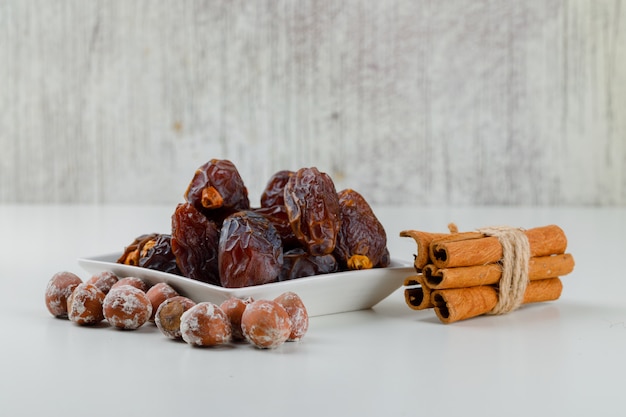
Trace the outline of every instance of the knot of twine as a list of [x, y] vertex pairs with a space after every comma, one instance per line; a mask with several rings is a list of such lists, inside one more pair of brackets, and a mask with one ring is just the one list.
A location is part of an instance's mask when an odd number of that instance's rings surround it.
[[530, 257], [530, 248], [528, 239], [522, 229], [505, 226], [478, 228], [479, 232], [485, 235], [496, 237], [502, 246], [503, 257], [501, 261], [502, 275], [499, 284], [498, 297], [498, 301], [495, 307], [489, 313], [494, 315], [507, 313], [516, 309], [522, 304], [526, 288], [528, 284], [528, 268]]

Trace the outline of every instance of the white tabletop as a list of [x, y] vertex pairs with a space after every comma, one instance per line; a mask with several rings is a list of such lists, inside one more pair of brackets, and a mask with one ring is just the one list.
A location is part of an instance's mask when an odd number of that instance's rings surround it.
[[85, 279], [89, 276], [77, 266], [76, 258], [119, 251], [139, 233], [168, 231], [172, 207], [24, 206], [0, 206], [0, 275], [2, 334], [0, 349], [0, 416], [96, 416], [247, 415], [356, 415], [379, 416], [453, 415], [478, 416], [580, 415], [626, 415], [626, 273], [621, 263], [626, 257], [626, 209], [564, 208], [374, 208], [388, 233], [391, 256], [411, 261], [416, 248], [413, 240], [397, 236], [405, 228], [445, 233], [448, 223], [454, 221], [461, 230], [504, 224], [529, 228], [550, 224], [562, 226], [569, 240], [568, 250], [576, 260], [575, 272], [563, 277], [564, 291], [558, 301], [527, 306], [504, 316], [485, 316], [448, 325], [441, 324], [432, 311], [413, 311], [406, 306], [401, 288], [370, 310], [311, 318], [310, 330], [301, 342], [285, 344], [275, 350], [265, 351], [242, 345], [206, 350], [166, 339], [153, 324], [134, 331], [118, 331], [106, 326], [89, 328], [51, 317], [44, 305], [44, 289], [53, 273], [69, 269]]

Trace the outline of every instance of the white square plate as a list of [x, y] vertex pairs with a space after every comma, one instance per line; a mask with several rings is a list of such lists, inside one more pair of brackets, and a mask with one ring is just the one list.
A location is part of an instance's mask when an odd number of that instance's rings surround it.
[[306, 306], [309, 316], [317, 316], [358, 310], [369, 309], [385, 298], [401, 286], [406, 278], [414, 274], [413, 263], [392, 259], [391, 265], [386, 268], [341, 272], [301, 278], [292, 280], [242, 288], [224, 288], [176, 275], [140, 267], [115, 263], [122, 253], [116, 253], [79, 259], [78, 264], [92, 275], [104, 271], [110, 271], [121, 277], [135, 276], [142, 279], [151, 285], [161, 282], [167, 282], [181, 294], [197, 302], [208, 301], [218, 304], [231, 297], [261, 299], [272, 299], [285, 292], [290, 291], [298, 294]]

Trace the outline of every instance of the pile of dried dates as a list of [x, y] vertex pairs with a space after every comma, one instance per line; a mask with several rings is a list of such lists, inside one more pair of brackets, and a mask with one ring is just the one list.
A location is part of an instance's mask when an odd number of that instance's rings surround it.
[[186, 202], [178, 204], [172, 216], [171, 234], [156, 233], [139, 236], [128, 246], [117, 262], [176, 274], [215, 285], [231, 288], [244, 287], [334, 272], [388, 266], [390, 262], [385, 230], [364, 198], [354, 190], [348, 189], [337, 192], [330, 176], [314, 167], [290, 171], [279, 171], [271, 177], [260, 198], [260, 208], [251, 208], [247, 189], [236, 167], [230, 160], [212, 159], [197, 169], [184, 195]]

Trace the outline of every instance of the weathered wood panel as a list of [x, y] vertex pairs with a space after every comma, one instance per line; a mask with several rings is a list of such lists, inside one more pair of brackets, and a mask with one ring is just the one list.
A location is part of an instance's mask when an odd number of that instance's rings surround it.
[[626, 6], [620, 0], [580, 1], [533, 0], [383, 1], [31, 1], [9, 0], [0, 3], [0, 202], [158, 203], [179, 201], [194, 169], [209, 158], [228, 158], [237, 163], [255, 204], [268, 176], [280, 169], [314, 165], [334, 176], [338, 188], [353, 187], [375, 203], [440, 205], [450, 204], [626, 204]]

